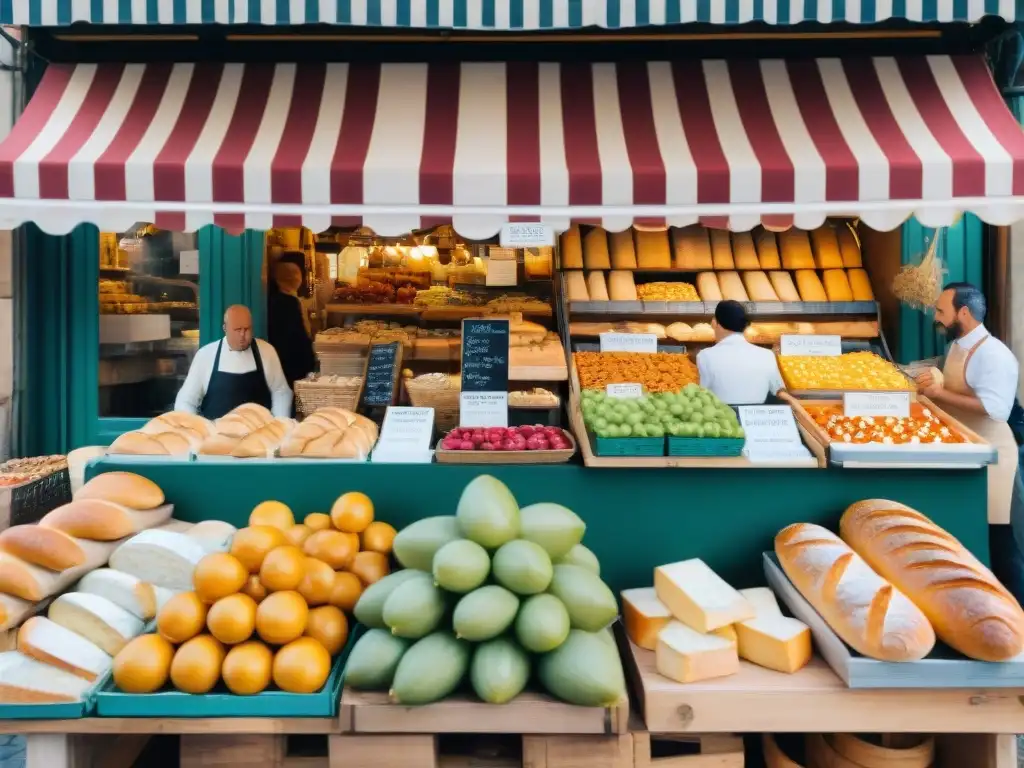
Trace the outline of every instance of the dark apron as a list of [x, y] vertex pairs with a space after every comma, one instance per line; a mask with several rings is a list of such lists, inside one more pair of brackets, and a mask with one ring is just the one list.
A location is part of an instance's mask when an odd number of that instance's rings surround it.
[[245, 373], [228, 373], [218, 370], [224, 342], [223, 338], [219, 343], [207, 389], [199, 410], [203, 417], [213, 420], [221, 417], [240, 405], [247, 403], [255, 403], [270, 409], [272, 404], [271, 393], [265, 377], [257, 342], [253, 340], [250, 347], [252, 351], [256, 370]]

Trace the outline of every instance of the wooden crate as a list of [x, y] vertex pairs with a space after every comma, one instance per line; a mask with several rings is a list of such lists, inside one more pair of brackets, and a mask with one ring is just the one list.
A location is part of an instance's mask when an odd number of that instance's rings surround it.
[[[259, 766], [263, 768], [333, 768], [339, 764], [334, 737], [329, 735], [245, 734], [185, 734], [180, 737], [180, 768], [242, 768], [246, 766]], [[211, 720], [211, 728], [216, 728], [216, 722]]]
[[633, 744], [634, 768], [744, 768], [744, 745], [741, 737], [729, 734], [671, 734], [665, 735], [649, 733], [641, 728], [632, 732]]

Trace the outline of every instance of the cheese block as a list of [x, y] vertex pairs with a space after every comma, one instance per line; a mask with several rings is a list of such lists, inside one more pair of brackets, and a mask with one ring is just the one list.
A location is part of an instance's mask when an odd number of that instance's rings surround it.
[[768, 274], [773, 288], [780, 301], [785, 302], [800, 302], [800, 296], [789, 272], [783, 271], [773, 271]]
[[775, 235], [773, 232], [762, 228], [757, 228], [754, 233], [754, 241], [758, 256], [759, 265], [762, 270], [768, 271], [782, 269], [781, 260]]
[[157, 530], [149, 530], [136, 535], [116, 549], [110, 557], [110, 566], [154, 585], [177, 591], [186, 591], [192, 588], [192, 573], [199, 561], [206, 555], [206, 551], [200, 543], [186, 534]]
[[767, 275], [761, 271], [747, 271], [742, 274], [744, 285], [747, 293], [751, 301], [758, 302], [771, 302], [780, 300], [775, 292]]
[[0, 703], [13, 704], [73, 703], [81, 700], [92, 685], [88, 680], [39, 661], [17, 651], [0, 652]]
[[113, 657], [134, 637], [142, 632], [144, 625], [143, 621], [104, 597], [82, 592], [71, 592], [59, 596], [49, 607], [47, 615], [50, 620], [85, 638]]
[[736, 270], [757, 270], [761, 268], [753, 239], [751, 233], [747, 232], [740, 232], [731, 234], [732, 253]]
[[823, 272], [824, 284], [824, 289], [829, 302], [848, 302], [853, 301], [853, 296], [850, 284], [844, 269], [828, 269]]
[[800, 269], [795, 272], [796, 284], [799, 292], [800, 298], [803, 302], [825, 302], [829, 300], [821, 282], [816, 273], [813, 269]]
[[758, 587], [739, 590], [740, 595], [744, 597], [753, 608], [757, 617], [768, 615], [782, 615], [777, 599], [773, 591], [767, 587]]
[[109, 548], [105, 543], [76, 538], [58, 530], [34, 524], [12, 526], [0, 533], [0, 550], [33, 564], [55, 571], [60, 571], [80, 566], [90, 561], [95, 561], [109, 555]]
[[565, 271], [566, 289], [569, 301], [589, 301], [589, 294], [584, 273], [580, 270]]
[[97, 595], [105, 598], [140, 619], [148, 621], [156, 616], [158, 606], [156, 588], [132, 575], [109, 568], [102, 568], [85, 575], [75, 587], [76, 591]]
[[821, 270], [839, 268], [843, 267], [836, 231], [829, 223], [810, 232], [810, 237], [813, 255], [816, 268]]
[[672, 228], [672, 240], [674, 255], [674, 266], [678, 269], [697, 271], [714, 269], [714, 264], [707, 229], [699, 225], [693, 225], [683, 228]]
[[609, 296], [605, 279], [604, 273], [600, 271], [595, 271], [587, 273], [587, 285], [590, 301], [609, 301]]
[[174, 508], [170, 505], [164, 505], [151, 510], [139, 511], [109, 501], [94, 499], [76, 499], [51, 511], [40, 520], [39, 525], [61, 531], [71, 536], [98, 541], [116, 541], [144, 530], [165, 524], [170, 518]]
[[727, 270], [731, 270], [735, 268], [730, 236], [729, 232], [725, 230], [711, 229], [709, 233], [713, 262], [713, 266], [716, 271]]
[[669, 609], [656, 598], [655, 589], [651, 587], [630, 589], [621, 592], [623, 622], [627, 636], [635, 645], [648, 650], [655, 650], [659, 632], [673, 619]]
[[696, 286], [699, 295], [702, 301], [712, 302], [722, 300], [723, 297], [717, 275], [713, 272], [703, 272], [697, 275]]
[[655, 588], [658, 599], [667, 606], [674, 617], [699, 632], [706, 633], [728, 625], [755, 617], [754, 607], [733, 588], [722, 579], [701, 560], [696, 558], [660, 566], [655, 569]]
[[8, 594], [0, 593], [0, 632], [17, 626], [28, 616], [32, 614], [37, 606], [35, 602], [22, 599]]
[[631, 228], [620, 232], [609, 233], [611, 269], [620, 270], [631, 270], [637, 268], [637, 260], [634, 247], [633, 234]]
[[710, 634], [724, 639], [735, 645], [738, 643], [738, 639], [735, 627], [734, 625], [728, 625], [712, 631]]
[[808, 664], [812, 656], [812, 643], [809, 628], [798, 620], [780, 615], [768, 614], [735, 625], [738, 639], [738, 651], [741, 658], [766, 668], [785, 673], [794, 673]]
[[235, 527], [225, 522], [216, 520], [208, 520], [197, 523], [186, 531], [187, 535], [198, 542], [208, 553], [228, 551], [234, 535], [238, 531]]
[[36, 602], [63, 591], [83, 575], [105, 564], [117, 545], [113, 542], [99, 544], [94, 548], [90, 548], [88, 560], [82, 565], [59, 572], [37, 566], [27, 562], [5, 552], [0, 552], [0, 592], [32, 602]]
[[642, 230], [635, 230], [634, 235], [636, 247], [636, 256], [639, 269], [668, 269], [672, 267], [672, 257], [669, 242], [669, 235], [667, 230], [654, 231]]
[[608, 288], [610, 300], [615, 301], [638, 301], [637, 292], [632, 272], [623, 270], [612, 270], [608, 276]]
[[796, 229], [789, 229], [776, 234], [782, 261], [782, 267], [787, 270], [808, 269], [814, 269], [815, 265], [809, 239], [807, 232]]
[[145, 510], [162, 506], [165, 501], [164, 494], [157, 484], [147, 478], [128, 472], [107, 472], [97, 475], [81, 487], [74, 495], [75, 500], [98, 499], [113, 502], [132, 509]]
[[867, 273], [864, 269], [856, 268], [848, 270], [847, 274], [852, 296], [854, 301], [874, 301], [874, 296], [869, 277]]
[[655, 651], [656, 668], [659, 674], [681, 683], [689, 683], [736, 674], [739, 670], [739, 659], [736, 644], [725, 638], [710, 634], [702, 634], [678, 622], [671, 622], [659, 635]]
[[569, 229], [560, 236], [559, 246], [560, 256], [560, 265], [562, 269], [582, 269], [584, 265], [580, 232], [578, 225], [572, 225]]
[[591, 227], [583, 236], [583, 266], [589, 270], [596, 270], [609, 269], [611, 265], [606, 231], [599, 227]]
[[746, 302], [750, 301], [738, 272], [732, 271], [718, 272], [718, 281], [723, 299], [741, 302]]
[[837, 236], [843, 267], [848, 268], [858, 268], [862, 267], [862, 255], [859, 241], [855, 233], [849, 225], [845, 224], [837, 228]]
[[94, 681], [105, 674], [112, 667], [112, 657], [89, 640], [43, 616], [34, 616], [26, 621], [18, 631], [17, 650], [32, 658], [89, 681]]

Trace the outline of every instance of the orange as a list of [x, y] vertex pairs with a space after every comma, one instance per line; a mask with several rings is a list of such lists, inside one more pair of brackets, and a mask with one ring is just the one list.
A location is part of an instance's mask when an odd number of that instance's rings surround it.
[[234, 645], [248, 640], [254, 631], [256, 618], [257, 604], [251, 597], [243, 594], [234, 594], [221, 599], [211, 607], [207, 615], [207, 627], [211, 635], [223, 644]]
[[277, 501], [264, 501], [256, 506], [250, 514], [249, 526], [265, 525], [277, 528], [283, 531], [295, 524], [294, 516], [289, 506]]
[[248, 575], [248, 571], [241, 561], [228, 553], [210, 553], [203, 557], [196, 566], [193, 572], [193, 581], [194, 591], [204, 603], [212, 604], [223, 598], [236, 593], [245, 585]]
[[167, 601], [160, 610], [157, 619], [157, 630], [159, 634], [171, 643], [184, 643], [199, 634], [205, 626], [207, 615], [207, 607], [194, 592], [185, 592], [176, 595]]
[[267, 554], [260, 569], [260, 580], [269, 592], [296, 590], [305, 575], [305, 556], [299, 548], [289, 545], [276, 548]]
[[335, 501], [331, 510], [331, 518], [334, 525], [338, 530], [350, 533], [361, 533], [374, 521], [374, 505], [368, 496], [360, 492], [349, 492], [344, 494]]
[[355, 574], [339, 570], [335, 575], [333, 588], [329, 602], [344, 611], [351, 613], [363, 591], [363, 584]]
[[386, 555], [391, 553], [394, 539], [397, 533], [394, 527], [382, 521], [374, 521], [361, 533], [361, 549], [381, 553]]
[[251, 574], [246, 583], [240, 591], [240, 593], [251, 597], [258, 605], [268, 594], [266, 587], [261, 583], [258, 574]]
[[289, 528], [285, 532], [285, 536], [290, 543], [300, 548], [303, 543], [314, 531], [304, 524], [296, 524]]
[[307, 515], [303, 521], [304, 524], [313, 531], [326, 530], [334, 527], [329, 514], [318, 512], [314, 512]]
[[353, 539], [348, 535], [339, 531], [329, 530], [315, 532], [304, 542], [303, 551], [309, 556], [322, 561], [335, 570], [347, 568], [352, 561], [358, 549], [358, 537], [353, 544]]
[[241, 529], [233, 536], [230, 553], [235, 557], [245, 566], [250, 573], [258, 573], [264, 558], [270, 550], [288, 543], [283, 531], [273, 527], [258, 525]]
[[325, 605], [310, 610], [308, 616], [304, 635], [318, 640], [325, 648], [331, 656], [337, 655], [343, 648], [348, 636], [348, 622], [341, 610], [334, 606]]
[[302, 636], [307, 622], [308, 614], [308, 606], [299, 593], [292, 591], [284, 591], [271, 594], [258, 606], [256, 616], [256, 631], [264, 642], [274, 645], [283, 645]]
[[366, 586], [374, 583], [388, 574], [390, 570], [387, 556], [381, 553], [368, 551], [357, 553], [349, 569], [351, 573], [357, 576]]
[[304, 577], [297, 590], [310, 606], [322, 605], [328, 603], [334, 586], [335, 573], [331, 567], [322, 561], [312, 557], [307, 557], [305, 563], [305, 572]]

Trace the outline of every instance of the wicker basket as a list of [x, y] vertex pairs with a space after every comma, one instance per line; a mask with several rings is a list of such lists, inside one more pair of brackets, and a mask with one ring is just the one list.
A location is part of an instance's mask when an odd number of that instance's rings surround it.
[[329, 407], [336, 407], [345, 409], [355, 412], [358, 406], [363, 387], [364, 379], [360, 377], [357, 384], [322, 383], [318, 381], [299, 380], [294, 383], [295, 405], [296, 413], [301, 417], [307, 416], [319, 409]]
[[434, 408], [434, 423], [437, 430], [443, 434], [458, 426], [459, 420], [460, 388], [440, 389], [417, 384], [415, 379], [405, 379], [404, 384], [411, 405], [415, 407], [429, 407]]
[[367, 356], [367, 352], [364, 348], [361, 352], [329, 353], [325, 352], [317, 354], [320, 375], [348, 376], [362, 376], [365, 372]]

